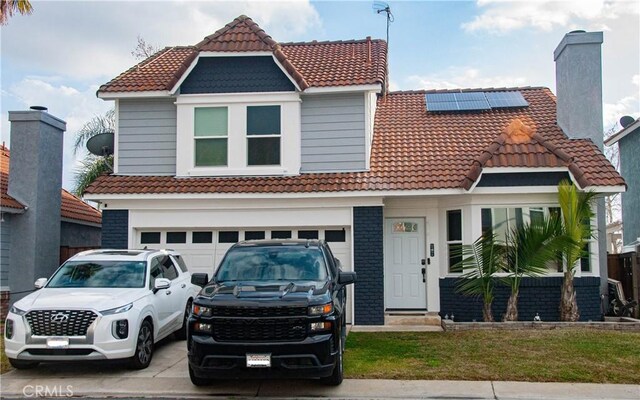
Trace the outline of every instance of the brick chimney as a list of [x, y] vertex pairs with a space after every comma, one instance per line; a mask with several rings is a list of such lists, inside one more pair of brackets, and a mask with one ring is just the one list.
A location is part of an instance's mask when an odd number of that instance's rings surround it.
[[32, 291], [35, 279], [42, 277], [49, 277], [59, 264], [61, 196], [63, 153], [63, 135], [67, 123], [49, 114], [44, 107], [34, 107], [28, 111], [9, 111], [9, 119], [11, 126], [10, 166], [8, 188], [8, 194], [27, 207], [24, 213], [11, 219], [11, 233], [9, 279], [12, 303]]
[[591, 139], [601, 150], [603, 147], [603, 123], [601, 46], [603, 42], [603, 32], [574, 31], [566, 34], [553, 53], [556, 67], [557, 123], [570, 138], [584, 138]]

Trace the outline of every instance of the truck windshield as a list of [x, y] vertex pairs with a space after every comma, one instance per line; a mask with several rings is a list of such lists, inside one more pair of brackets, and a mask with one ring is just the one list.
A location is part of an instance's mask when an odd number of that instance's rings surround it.
[[218, 281], [265, 281], [274, 280], [297, 281], [323, 281], [327, 279], [327, 270], [323, 255], [320, 249], [313, 249], [302, 247], [270, 246], [260, 247], [237, 247], [228, 252], [218, 269], [216, 277]]
[[47, 288], [80, 288], [84, 287], [99, 288], [141, 288], [145, 286], [145, 280], [146, 262], [116, 261], [77, 261], [75, 262], [67, 262], [59, 269], [49, 281]]

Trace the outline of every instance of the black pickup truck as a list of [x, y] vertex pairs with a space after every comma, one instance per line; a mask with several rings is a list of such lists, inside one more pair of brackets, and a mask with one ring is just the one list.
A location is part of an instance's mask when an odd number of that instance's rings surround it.
[[194, 301], [188, 325], [188, 350], [189, 372], [192, 383], [199, 386], [211, 384], [214, 379], [247, 378], [319, 378], [328, 385], [339, 385], [343, 378], [343, 354], [346, 336], [345, 322], [346, 286], [356, 281], [355, 272], [342, 272], [327, 243], [317, 240], [256, 240], [237, 243], [228, 250], [212, 280], [206, 284]]

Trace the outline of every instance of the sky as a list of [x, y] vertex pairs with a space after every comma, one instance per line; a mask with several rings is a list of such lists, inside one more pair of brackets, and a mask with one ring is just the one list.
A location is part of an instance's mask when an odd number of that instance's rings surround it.
[[[157, 47], [195, 44], [241, 14], [247, 14], [277, 41], [337, 40], [386, 37], [386, 17], [373, 11], [373, 1], [232, 1], [59, 1], [31, 0], [35, 11], [29, 16], [13, 16], [7, 25], [0, 28], [0, 138], [10, 146], [8, 110], [24, 110], [33, 105], [45, 105], [51, 114], [66, 121], [63, 186], [72, 190], [74, 173], [83, 154], [74, 155], [72, 149], [74, 135], [88, 120], [113, 108], [113, 103], [96, 98], [97, 88], [136, 63], [132, 54], [139, 36]], [[604, 132], [610, 131], [622, 115], [640, 116], [640, 3], [636, 0], [524, 1], [479, 0], [475, 1], [387, 1], [395, 18], [390, 27], [389, 65], [391, 90], [524, 86], [546, 86], [555, 92], [555, 70], [553, 52], [565, 33], [577, 29], [604, 31], [603, 71]]]

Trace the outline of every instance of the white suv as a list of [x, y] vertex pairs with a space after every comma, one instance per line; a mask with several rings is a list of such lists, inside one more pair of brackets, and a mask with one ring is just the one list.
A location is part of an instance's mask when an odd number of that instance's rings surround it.
[[[66, 261], [49, 279], [41, 278], [34, 283], [38, 290], [13, 304], [5, 321], [5, 352], [11, 364], [18, 369], [33, 368], [41, 361], [89, 360], [129, 358], [132, 368], [145, 369], [152, 359], [154, 343], [174, 333], [180, 338], [186, 337], [186, 323], [193, 299], [201, 288], [191, 282], [192, 278], [179, 254], [173, 251], [157, 250], [94, 250], [80, 253]], [[201, 285], [207, 281], [206, 274], [194, 274], [193, 280]]]

